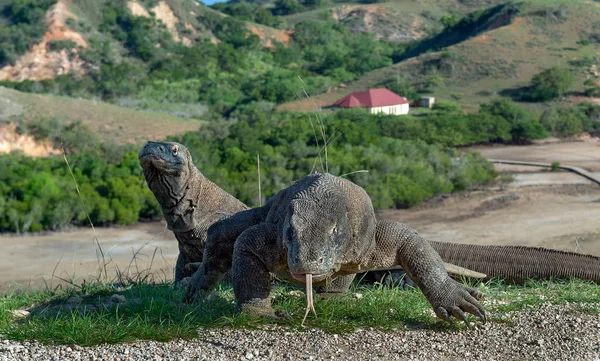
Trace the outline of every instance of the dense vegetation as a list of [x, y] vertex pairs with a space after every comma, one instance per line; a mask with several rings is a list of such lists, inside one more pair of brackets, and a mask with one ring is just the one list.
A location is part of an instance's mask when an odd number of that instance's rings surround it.
[[14, 62], [18, 56], [26, 52], [30, 46], [40, 41], [46, 29], [43, 19], [47, 11], [57, 0], [14, 0], [3, 7], [0, 3], [0, 20], [3, 18], [7, 19], [6, 24], [4, 24], [0, 21], [0, 67]]
[[[496, 176], [493, 168], [477, 152], [462, 152], [450, 147], [493, 142], [523, 142], [552, 135], [562, 136], [600, 130], [600, 106], [589, 104], [566, 108], [546, 110], [539, 119], [508, 100], [502, 99], [482, 105], [478, 113], [466, 114], [454, 103], [440, 101], [430, 114], [418, 116], [373, 115], [359, 109], [345, 110], [320, 118], [308, 113], [275, 112], [272, 104], [262, 102], [250, 103], [232, 113], [233, 121], [212, 121], [197, 131], [172, 138], [188, 147], [198, 168], [209, 178], [246, 203], [255, 206], [297, 179], [313, 171], [326, 171], [338, 175], [343, 175], [366, 189], [377, 208], [395, 208], [410, 207], [433, 195], [466, 189], [473, 185], [488, 182]], [[72, 224], [87, 225], [86, 211], [95, 224], [127, 224], [159, 216], [160, 210], [153, 196], [146, 186], [137, 159], [137, 148], [100, 142], [98, 137], [80, 125], [45, 120], [24, 130], [63, 146], [66, 150], [85, 205], [83, 209], [75, 191], [75, 185], [62, 157], [32, 159], [17, 153], [0, 156], [0, 230], [18, 232], [65, 228]], [[258, 198], [257, 156], [260, 156], [262, 199]], [[327, 148], [325, 153], [321, 129], [326, 136]]]
[[[237, 122], [213, 122], [198, 131], [176, 138], [190, 149], [197, 165], [208, 177], [246, 203], [253, 205], [259, 204], [256, 158], [260, 155], [261, 163], [263, 199], [312, 171], [327, 171], [339, 175], [344, 175], [367, 189], [376, 207], [385, 208], [412, 206], [433, 195], [467, 188], [472, 185], [489, 181], [495, 176], [493, 169], [477, 152], [463, 152], [418, 140], [418, 134], [402, 131], [417, 124], [408, 118], [389, 116], [370, 116], [362, 111], [341, 112], [319, 121], [304, 113], [274, 113], [272, 108], [258, 102], [237, 113]], [[62, 157], [32, 159], [19, 154], [0, 156], [0, 195], [0, 229], [17, 232], [64, 228], [71, 224], [86, 224], [86, 210], [96, 224], [126, 224], [160, 215], [154, 196], [147, 189], [138, 163], [136, 149], [122, 148], [116, 152], [116, 146], [103, 146], [83, 127], [64, 127], [56, 132], [42, 126], [28, 131], [52, 139], [55, 143], [64, 142], [85, 206], [85, 210], [79, 202], [74, 183]], [[326, 159], [320, 134], [321, 123], [328, 142]], [[426, 126], [433, 134], [446, 132], [434, 122]], [[352, 173], [366, 169], [369, 173]]]
[[150, 103], [180, 103], [182, 109], [192, 108], [199, 102], [207, 104], [218, 116], [227, 115], [241, 105], [258, 100], [279, 103], [296, 100], [304, 87], [309, 94], [323, 93], [330, 86], [353, 79], [367, 71], [392, 64], [392, 54], [398, 46], [376, 38], [371, 34], [350, 34], [347, 29], [331, 19], [303, 21], [295, 25], [289, 44], [285, 45], [275, 41], [272, 47], [266, 49], [258, 36], [250, 32], [244, 21], [233, 17], [198, 15], [199, 21], [206, 26], [220, 42], [215, 44], [207, 39], [200, 39], [191, 48], [173, 40], [172, 36], [157, 19], [133, 16], [123, 3], [107, 2], [102, 9], [99, 35], [89, 34], [88, 49], [79, 49], [79, 56], [89, 64], [87, 74], [83, 77], [73, 74], [62, 75], [53, 80], [13, 82], [3, 82], [2, 85], [29, 92], [42, 92], [81, 97], [96, 98], [131, 106], [148, 107]]

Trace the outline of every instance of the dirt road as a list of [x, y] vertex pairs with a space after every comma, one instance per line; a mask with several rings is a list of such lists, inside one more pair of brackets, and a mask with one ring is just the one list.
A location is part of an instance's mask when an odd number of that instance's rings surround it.
[[[416, 229], [428, 239], [452, 242], [487, 244], [501, 244], [539, 246], [600, 255], [600, 186], [570, 172], [550, 172], [546, 169], [498, 164], [497, 171], [512, 175], [514, 181], [476, 190], [437, 197], [409, 210], [387, 210], [378, 212], [379, 217], [401, 221]], [[3, 259], [0, 263], [0, 293], [16, 282], [39, 287], [48, 282], [53, 286], [61, 282], [56, 276], [78, 281], [98, 274], [97, 248], [90, 228], [74, 232], [53, 234], [45, 236], [18, 236], [0, 235]], [[98, 239], [111, 262], [106, 266], [111, 276], [128, 268], [136, 250], [142, 249], [137, 258], [138, 269], [148, 269], [154, 250], [157, 249], [152, 266], [158, 277], [170, 278], [177, 253], [177, 244], [171, 232], [164, 229], [164, 223], [153, 223], [118, 229], [97, 229]], [[579, 166], [594, 172], [600, 172], [600, 142], [573, 142], [530, 146], [509, 146], [477, 147], [486, 157], [545, 162], [559, 161], [563, 164]], [[128, 269], [135, 272], [135, 264]]]
[[97, 238], [104, 253], [104, 262], [99, 262], [102, 258], [98, 251], [99, 249], [91, 229], [82, 229], [71, 232], [59, 232], [46, 235], [29, 235], [21, 236], [0, 234], [0, 241], [2, 257], [0, 264], [0, 293], [16, 286], [16, 283], [33, 287], [43, 287], [47, 284], [52, 287], [65, 282], [60, 279], [72, 280], [79, 283], [84, 279], [88, 279], [99, 276], [99, 266], [105, 263], [110, 279], [120, 271], [132, 275], [139, 270], [145, 270], [151, 267], [156, 277], [172, 278], [172, 271], [178, 251], [177, 242], [171, 232], [165, 229], [165, 222], [154, 223], [142, 223], [126, 228], [96, 228]]

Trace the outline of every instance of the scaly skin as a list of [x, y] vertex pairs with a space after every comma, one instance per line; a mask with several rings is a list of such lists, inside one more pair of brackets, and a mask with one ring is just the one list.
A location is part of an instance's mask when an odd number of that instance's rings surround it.
[[527, 279], [572, 278], [580, 278], [600, 283], [600, 257], [584, 254], [536, 247], [514, 246], [477, 245], [437, 242], [429, 241], [432, 246], [444, 261], [486, 274], [490, 277], [503, 279], [506, 283], [522, 283]]
[[[188, 285], [186, 296], [188, 300], [193, 300], [212, 290], [218, 283], [226, 271], [232, 266], [234, 289], [238, 309], [254, 315], [278, 318], [270, 303], [270, 274], [274, 273], [281, 279], [300, 284], [306, 281], [309, 273], [316, 286], [326, 286], [329, 280], [335, 281], [341, 277], [345, 282], [359, 272], [401, 266], [418, 285], [432, 305], [438, 317], [448, 321], [453, 316], [466, 321], [465, 312], [471, 313], [486, 321], [485, 312], [476, 299], [483, 295], [478, 291], [463, 285], [450, 278], [441, 259], [429, 244], [413, 230], [399, 223], [376, 220], [371, 201], [364, 190], [350, 181], [327, 174], [314, 174], [303, 178], [268, 200], [266, 206], [241, 212], [212, 226], [209, 231], [204, 260]], [[235, 240], [227, 232], [235, 232], [244, 229]]]
[[218, 221], [248, 209], [242, 202], [223, 190], [203, 176], [193, 164], [190, 153], [183, 145], [172, 142], [147, 142], [145, 146], [139, 153], [139, 159], [148, 185], [160, 204], [169, 229], [173, 232], [178, 242], [180, 254], [177, 259], [175, 270], [175, 281], [179, 282], [183, 279], [192, 275], [197, 270], [194, 264], [202, 261], [208, 228]]

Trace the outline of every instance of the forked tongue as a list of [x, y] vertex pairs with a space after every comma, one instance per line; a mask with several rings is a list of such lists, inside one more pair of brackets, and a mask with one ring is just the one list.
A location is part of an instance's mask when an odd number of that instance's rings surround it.
[[316, 312], [314, 308], [313, 294], [312, 283], [312, 274], [308, 273], [306, 275], [305, 273], [306, 294], [307, 304], [304, 317], [301, 325], [303, 325], [310, 311], [312, 311], [316, 318]]

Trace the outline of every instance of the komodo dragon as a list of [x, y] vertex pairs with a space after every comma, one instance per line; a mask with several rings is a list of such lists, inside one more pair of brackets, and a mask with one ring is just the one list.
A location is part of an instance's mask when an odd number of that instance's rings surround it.
[[[194, 165], [189, 151], [181, 144], [174, 142], [158, 142], [148, 141], [138, 155], [145, 178], [149, 187], [154, 194], [161, 207], [169, 229], [173, 232], [178, 242], [180, 254], [177, 259], [175, 269], [175, 283], [179, 282], [193, 274], [202, 260], [207, 236], [207, 231], [211, 225], [220, 220], [249, 208], [236, 198], [223, 190], [206, 178]], [[322, 297], [337, 296], [347, 292], [353, 277], [347, 279], [339, 278], [330, 284], [328, 288], [318, 288], [317, 293]], [[260, 220], [249, 218], [247, 222], [257, 222]], [[240, 231], [232, 235], [234, 241]]]
[[[148, 184], [161, 206], [169, 227], [178, 239], [180, 252], [175, 269], [175, 280], [179, 281], [191, 275], [195, 269], [184, 266], [195, 265], [202, 261], [207, 230], [215, 222], [238, 212], [248, 210], [248, 207], [204, 177], [193, 164], [189, 152], [183, 145], [173, 142], [148, 142], [138, 155]], [[590, 262], [599, 262], [597, 257], [547, 249], [517, 246], [483, 246], [429, 241], [445, 262], [514, 282], [521, 282], [526, 278], [577, 277], [590, 279], [600, 282], [600, 269], [587, 266]], [[324, 296], [346, 293], [354, 276], [339, 277], [327, 287], [318, 287], [317, 292]], [[239, 228], [226, 233], [235, 239], [244, 229]]]
[[246, 205], [204, 177], [193, 164], [189, 151], [182, 144], [167, 142], [153, 142], [149, 141], [138, 154], [147, 184], [160, 204], [169, 229], [173, 232], [177, 240], [180, 252], [177, 259], [175, 269], [175, 281], [179, 282], [183, 279], [192, 275], [197, 270], [190, 266], [202, 261], [207, 232], [208, 228], [217, 221], [241, 211], [249, 209]]
[[[312, 174], [301, 179], [268, 200], [265, 206], [241, 212], [210, 227], [203, 261], [188, 286], [188, 299], [194, 299], [213, 289], [227, 270], [232, 267], [233, 284], [238, 309], [253, 315], [278, 318], [271, 306], [270, 291], [270, 274], [274, 273], [279, 278], [295, 283], [305, 283], [308, 303], [305, 318], [310, 308], [314, 312], [312, 301], [312, 284], [322, 285], [339, 277], [350, 277], [359, 272], [392, 268], [400, 265], [419, 287], [433, 307], [437, 316], [450, 322], [451, 315], [468, 323], [464, 312], [472, 313], [485, 322], [485, 312], [476, 299], [483, 295], [479, 291], [461, 284], [449, 277], [442, 260], [430, 245], [413, 230], [402, 224], [385, 220], [377, 221], [371, 201], [365, 190], [350, 181], [328, 174]], [[242, 231], [237, 238], [230, 235]]]

